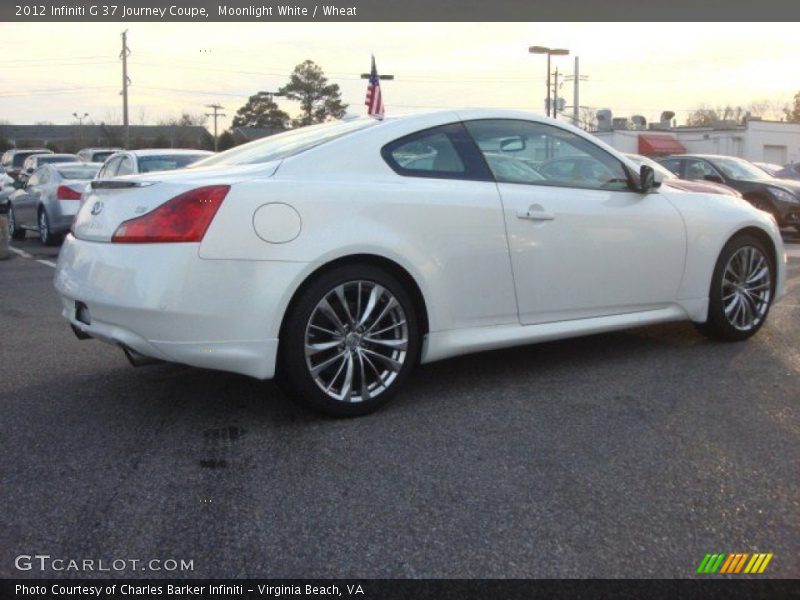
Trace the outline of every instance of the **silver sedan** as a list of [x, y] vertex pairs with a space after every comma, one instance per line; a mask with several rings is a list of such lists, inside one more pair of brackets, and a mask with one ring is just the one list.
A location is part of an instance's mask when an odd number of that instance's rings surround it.
[[35, 170], [23, 188], [17, 190], [10, 195], [9, 228], [12, 239], [18, 240], [24, 238], [27, 230], [37, 231], [41, 241], [44, 245], [53, 245], [59, 242], [64, 234], [68, 231], [80, 205], [81, 194], [88, 181], [94, 178], [102, 165], [98, 163], [58, 163], [44, 165]]

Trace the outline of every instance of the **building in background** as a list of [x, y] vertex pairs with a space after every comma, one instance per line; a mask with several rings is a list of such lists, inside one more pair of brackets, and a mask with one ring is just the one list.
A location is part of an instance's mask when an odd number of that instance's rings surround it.
[[720, 121], [704, 127], [674, 126], [674, 114], [668, 111], [663, 112], [660, 122], [647, 124], [643, 117], [637, 115], [631, 118], [614, 118], [609, 111], [598, 111], [598, 130], [592, 133], [619, 151], [655, 157], [684, 153], [718, 154], [738, 157], [757, 162], [763, 162], [783, 165], [800, 160], [800, 123], [789, 123], [781, 121], [769, 121], [753, 118], [745, 119], [740, 123], [733, 121]]

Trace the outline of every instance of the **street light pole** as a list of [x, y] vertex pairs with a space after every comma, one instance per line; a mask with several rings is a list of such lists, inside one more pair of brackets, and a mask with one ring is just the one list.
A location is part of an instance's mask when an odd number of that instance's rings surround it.
[[85, 112], [81, 117], [77, 112], [73, 112], [73, 116], [79, 121], [78, 138], [78, 145], [81, 146], [82, 144], [82, 130], [83, 120], [89, 116], [89, 112]]
[[531, 46], [529, 49], [529, 53], [536, 54], [547, 54], [547, 98], [546, 113], [549, 118], [551, 114], [551, 56], [561, 56], [569, 54], [569, 49], [564, 49], [552, 48], [540, 46]]

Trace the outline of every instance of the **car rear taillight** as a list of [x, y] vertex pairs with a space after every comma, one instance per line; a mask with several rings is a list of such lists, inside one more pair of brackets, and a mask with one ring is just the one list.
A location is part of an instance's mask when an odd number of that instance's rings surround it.
[[80, 192], [78, 192], [67, 186], [62, 185], [58, 187], [56, 195], [58, 200], [80, 200], [81, 196]]
[[219, 207], [230, 189], [228, 185], [219, 185], [198, 188], [176, 196], [145, 215], [125, 221], [114, 232], [111, 241], [115, 243], [153, 243], [198, 242], [202, 240]]

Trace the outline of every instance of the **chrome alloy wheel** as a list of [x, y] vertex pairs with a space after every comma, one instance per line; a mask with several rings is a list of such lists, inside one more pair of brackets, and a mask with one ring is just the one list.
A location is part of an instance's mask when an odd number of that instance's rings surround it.
[[771, 297], [772, 285], [769, 262], [766, 256], [758, 248], [751, 246], [743, 246], [731, 256], [726, 266], [722, 280], [722, 301], [726, 318], [732, 327], [740, 331], [748, 331], [758, 326], [764, 318], [769, 307]]
[[372, 281], [356, 280], [340, 284], [326, 294], [312, 311], [305, 330], [305, 348], [306, 364], [312, 378], [326, 395], [337, 401], [353, 403], [373, 399], [388, 388], [397, 377], [407, 359], [409, 336], [408, 324], [404, 310], [393, 294], [382, 286]]
[[46, 213], [42, 210], [39, 214], [38, 223], [40, 240], [42, 244], [47, 244], [50, 238], [49, 225]]

